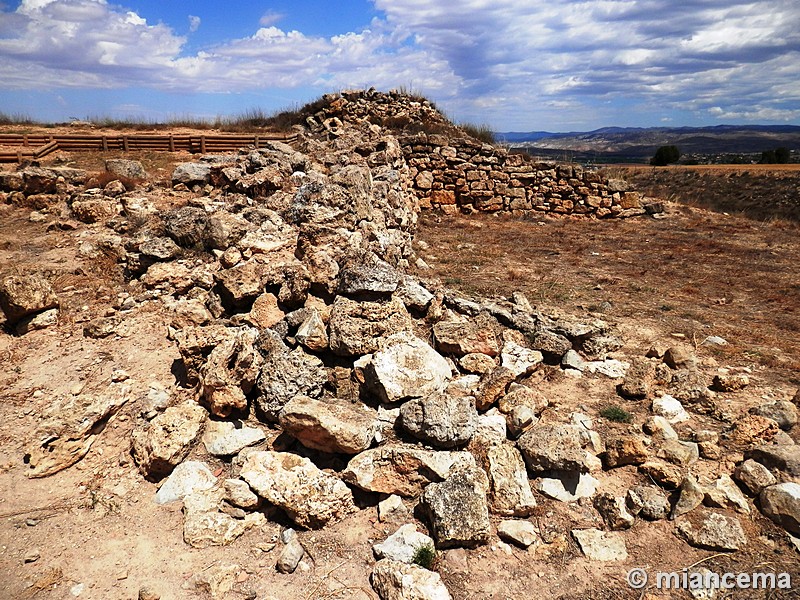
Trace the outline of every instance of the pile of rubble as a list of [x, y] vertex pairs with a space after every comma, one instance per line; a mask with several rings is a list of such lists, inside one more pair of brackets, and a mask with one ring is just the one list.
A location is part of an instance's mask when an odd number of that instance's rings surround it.
[[[523, 547], [555, 543], [531, 517], [541, 504], [579, 502], [595, 511], [596, 527], [573, 530], [572, 535], [588, 558], [623, 561], [627, 555], [624, 532], [637, 521], [675, 520], [674, 532], [694, 547], [733, 552], [749, 543], [741, 519], [757, 509], [794, 536], [800, 536], [800, 449], [787, 432], [797, 424], [797, 398], [764, 403], [745, 416], [730, 411], [728, 399], [749, 384], [746, 372], [722, 372], [712, 381], [697, 367], [694, 355], [681, 347], [653, 348], [646, 357], [625, 357], [615, 327], [601, 320], [536, 309], [521, 295], [493, 301], [466, 298], [434, 281], [409, 274], [426, 270], [411, 248], [419, 207], [410, 166], [397, 139], [373, 123], [342, 121], [333, 135], [306, 136], [298, 150], [280, 143], [230, 156], [208, 156], [178, 167], [173, 176], [175, 189], [190, 196], [187, 205], [160, 212], [141, 191], [108, 184], [105, 190], [69, 190], [70, 217], [91, 224], [86, 252], [110, 252], [125, 269], [131, 288], [115, 314], [86, 323], [85, 336], [112, 336], [129, 312], [151, 303], [166, 310], [168, 335], [178, 346], [192, 400], [175, 404], [163, 390], [152, 390], [132, 435], [132, 454], [143, 476], [160, 483], [156, 503], [184, 502], [184, 541], [193, 547], [224, 545], [279, 514], [301, 530], [321, 528], [363, 510], [377, 510], [380, 520], [403, 523], [395, 533], [376, 546], [372, 585], [381, 598], [451, 598], [438, 575], [417, 564], [424, 549], [471, 548], [501, 540]], [[30, 476], [46, 476], [80, 460], [107, 419], [127, 401], [126, 374], [120, 374], [102, 396], [78, 396], [70, 407], [55, 406], [52, 413], [73, 415], [31, 448]], [[644, 420], [602, 436], [594, 427], [600, 416], [560, 410], [549, 400], [545, 380], [556, 372], [564, 381], [597, 378], [617, 387], [621, 405], [632, 402], [649, 413]], [[0, 284], [0, 306], [21, 333], [59, 304], [41, 277], [12, 275]], [[286, 529], [276, 568], [291, 573], [303, 558], [302, 534]], [[236, 477], [219, 480], [203, 461], [185, 460], [200, 443], [209, 455], [230, 462]], [[637, 478], [620, 493], [617, 472]], [[713, 419], [715, 430], [694, 426], [699, 415]], [[291, 441], [276, 445], [276, 431]], [[415, 513], [428, 531], [420, 533]], [[63, 174], [55, 185], [69, 185]]]

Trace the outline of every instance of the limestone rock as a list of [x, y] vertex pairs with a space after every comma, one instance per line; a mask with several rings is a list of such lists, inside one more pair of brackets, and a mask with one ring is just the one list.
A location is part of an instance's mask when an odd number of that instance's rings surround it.
[[23, 335], [31, 331], [43, 329], [53, 326], [57, 324], [60, 312], [58, 308], [54, 308], [32, 315], [22, 318], [16, 325], [15, 330], [18, 335]]
[[800, 445], [761, 445], [745, 452], [744, 459], [752, 459], [761, 464], [778, 476], [779, 480], [793, 481], [800, 484]]
[[373, 440], [378, 427], [377, 412], [363, 405], [355, 405], [335, 400], [316, 400], [299, 394], [285, 405], [279, 415], [279, 422], [284, 431], [296, 438], [306, 447], [328, 453], [356, 454], [368, 448]]
[[609, 378], [615, 379], [624, 377], [630, 364], [628, 363], [614, 359], [607, 359], [602, 361], [591, 361], [586, 364], [586, 370], [593, 374], [595, 373], [599, 373]]
[[630, 436], [623, 437], [614, 437], [606, 441], [606, 452], [604, 456], [604, 463], [609, 468], [614, 468], [629, 465], [638, 465], [647, 461], [648, 457], [648, 451], [642, 440], [636, 437]]
[[540, 425], [523, 434], [518, 441], [518, 445], [529, 469], [535, 472], [553, 470], [582, 472], [592, 470], [596, 458], [589, 453], [585, 448], [589, 441], [579, 427], [572, 425], [556, 424]]
[[687, 466], [695, 462], [699, 459], [699, 449], [697, 444], [693, 442], [685, 442], [677, 440], [664, 440], [657, 453], [657, 456], [679, 466]]
[[338, 296], [332, 306], [329, 326], [330, 348], [338, 356], [360, 356], [374, 352], [379, 349], [381, 339], [403, 331], [411, 331], [412, 325], [410, 316], [402, 301], [397, 298], [384, 302], [357, 302], [344, 296]]
[[421, 567], [387, 559], [377, 562], [371, 576], [371, 584], [381, 600], [452, 600], [450, 593], [442, 582], [439, 574]]
[[212, 413], [220, 417], [226, 417], [234, 411], [241, 411], [247, 408], [247, 396], [252, 390], [258, 377], [263, 361], [262, 357], [255, 345], [259, 335], [257, 330], [244, 327], [216, 346], [212, 351], [199, 373], [203, 401], [207, 403]]
[[757, 496], [765, 488], [777, 483], [775, 476], [763, 465], [751, 459], [746, 460], [735, 469], [733, 476], [752, 496]]
[[713, 512], [707, 513], [703, 512], [690, 515], [677, 526], [677, 533], [693, 546], [714, 551], [734, 551], [739, 549], [747, 543], [747, 539], [741, 524], [738, 519]]
[[285, 538], [285, 543], [278, 558], [276, 565], [276, 569], [281, 573], [293, 573], [305, 554], [305, 550], [298, 538], [297, 534], [291, 529], [287, 529], [282, 533], [282, 538]]
[[170, 237], [152, 237], [139, 244], [139, 251], [142, 255], [154, 260], [163, 261], [169, 261], [178, 257], [182, 251], [180, 247]]
[[682, 469], [663, 460], [656, 459], [654, 460], [649, 460], [639, 466], [639, 471], [648, 477], [652, 478], [657, 484], [670, 489], [674, 489], [679, 487], [683, 481], [684, 477]]
[[213, 487], [216, 483], [216, 478], [205, 463], [194, 461], [186, 461], [177, 466], [161, 486], [155, 496], [155, 503], [160, 504], [165, 504], [180, 500], [186, 496], [197, 491], [204, 491]]
[[435, 296], [413, 278], [408, 276], [403, 276], [396, 291], [396, 296], [401, 300], [408, 309], [421, 312], [427, 310]]
[[10, 275], [0, 280], [0, 307], [5, 315], [8, 323], [14, 325], [25, 317], [50, 309], [58, 307], [59, 302], [49, 282], [39, 275]]
[[750, 382], [746, 374], [742, 373], [734, 373], [730, 374], [716, 374], [711, 385], [715, 390], [723, 392], [729, 392], [738, 391], [748, 386]]
[[498, 536], [503, 540], [513, 543], [523, 548], [527, 548], [537, 541], [538, 535], [535, 527], [530, 521], [518, 520], [504, 520], [499, 523], [497, 529]]
[[259, 428], [247, 427], [240, 421], [226, 421], [210, 420], [207, 424], [202, 439], [207, 452], [215, 456], [230, 456], [238, 454], [243, 449], [267, 439], [265, 433]]
[[795, 536], [800, 536], [800, 484], [789, 482], [775, 485], [764, 488], [759, 497], [761, 510], [767, 516]]
[[309, 350], [314, 351], [322, 351], [328, 348], [328, 338], [327, 329], [318, 311], [314, 309], [310, 311], [309, 316], [300, 324], [294, 338], [301, 344]]
[[670, 517], [673, 520], [692, 511], [696, 508], [701, 505], [705, 497], [705, 491], [693, 476], [687, 476], [681, 485], [679, 498], [672, 510]]
[[535, 486], [537, 491], [550, 498], [566, 503], [575, 502], [583, 498], [590, 498], [594, 496], [600, 483], [596, 478], [586, 473], [575, 471], [549, 471], [542, 475], [536, 482]]
[[87, 454], [103, 427], [126, 403], [129, 398], [129, 388], [125, 385], [112, 385], [99, 395], [87, 394], [63, 396], [53, 399], [44, 410], [43, 419], [36, 430], [35, 441], [28, 446], [26, 456], [28, 468], [25, 474], [31, 478], [46, 477], [69, 467], [78, 462]]
[[777, 401], [764, 404], [751, 410], [751, 413], [771, 419], [776, 422], [781, 429], [787, 431], [796, 425], [798, 421], [798, 409], [792, 402], [786, 401]]
[[515, 377], [531, 373], [543, 360], [542, 352], [524, 347], [511, 341], [506, 341], [501, 352], [501, 365], [510, 370]]
[[202, 208], [189, 206], [172, 211], [164, 215], [165, 232], [180, 246], [186, 248], [191, 248], [202, 246], [205, 238], [206, 230], [208, 223], [208, 215]]
[[686, 411], [680, 401], [668, 395], [663, 396], [654, 400], [652, 404], [652, 409], [655, 414], [664, 418], [671, 424], [680, 423], [689, 420], [690, 416]]
[[184, 527], [183, 536], [186, 543], [195, 548], [205, 548], [211, 546], [223, 546], [231, 543], [250, 529], [264, 524], [266, 520], [263, 514], [258, 512], [249, 514], [242, 519], [238, 519], [217, 510], [224, 495], [223, 489], [213, 488], [209, 490], [194, 492], [184, 498]]
[[667, 419], [662, 416], [651, 416], [643, 423], [643, 431], [649, 435], [661, 440], [678, 439], [678, 434]]
[[652, 485], [639, 485], [628, 490], [626, 497], [626, 505], [630, 513], [636, 516], [640, 516], [649, 520], [661, 520], [667, 518], [670, 511], [670, 506], [668, 498], [660, 488]]
[[269, 502], [283, 509], [291, 519], [301, 527], [310, 528], [320, 528], [330, 522], [339, 520], [355, 510], [352, 494], [343, 481], [318, 469], [310, 460], [293, 454], [268, 451], [250, 452], [245, 459], [240, 475], [257, 494]]
[[131, 179], [147, 179], [148, 175], [140, 161], [125, 159], [107, 159], [105, 162], [105, 169], [110, 173]]
[[413, 446], [393, 445], [387, 445], [362, 452], [351, 459], [342, 475], [344, 480], [366, 491], [400, 495], [406, 497], [413, 497], [419, 495], [423, 488], [432, 482], [445, 480], [453, 470], [463, 467], [475, 466], [475, 460], [471, 453], [462, 451], [452, 452], [423, 450]]
[[619, 530], [628, 529], [633, 526], [635, 519], [628, 511], [623, 497], [616, 497], [606, 492], [595, 497], [593, 501], [594, 507], [598, 511], [608, 527], [612, 530]]
[[167, 475], [188, 455], [192, 445], [200, 435], [207, 418], [207, 411], [192, 401], [167, 409], [141, 428], [134, 430], [132, 434], [134, 456], [141, 472], [147, 477], [157, 479]]
[[246, 482], [239, 479], [226, 479], [224, 482], [224, 500], [237, 507], [244, 509], [256, 509], [260, 504], [260, 499], [250, 488]]
[[401, 497], [393, 494], [378, 503], [378, 517], [381, 522], [395, 522], [407, 519], [410, 512], [404, 503]]
[[417, 548], [429, 546], [433, 547], [433, 540], [428, 536], [417, 531], [416, 527], [412, 524], [406, 524], [401, 527], [384, 541], [373, 546], [373, 551], [377, 560], [388, 559], [405, 563], [412, 563], [415, 552]]
[[451, 369], [447, 361], [427, 344], [412, 334], [404, 332], [395, 334], [387, 338], [382, 349], [375, 353], [364, 370], [368, 386], [383, 402], [392, 403], [409, 399], [428, 396], [444, 389], [451, 376]]
[[299, 347], [291, 351], [274, 331], [266, 330], [261, 332], [260, 345], [264, 361], [257, 383], [260, 394], [255, 401], [268, 420], [277, 423], [279, 413], [288, 402], [297, 395], [305, 395], [313, 398], [321, 395], [323, 386], [329, 377], [320, 359], [305, 352]]
[[506, 390], [515, 379], [514, 373], [506, 367], [501, 366], [496, 368], [482, 378], [476, 394], [476, 406], [478, 410], [483, 411], [487, 410], [502, 397], [506, 394]]
[[506, 417], [498, 412], [495, 408], [477, 417], [475, 433], [472, 439], [472, 444], [477, 444], [481, 447], [488, 448], [506, 443], [508, 431]]
[[486, 495], [489, 487], [484, 472], [477, 467], [458, 469], [442, 483], [431, 483], [425, 490], [421, 498], [420, 505], [429, 520], [437, 548], [462, 547], [472, 547], [489, 542], [490, 525]]
[[402, 428], [416, 438], [436, 447], [449, 448], [467, 443], [472, 437], [476, 429], [477, 415], [474, 397], [460, 393], [451, 386], [440, 392], [435, 392], [422, 398], [411, 399], [401, 406], [400, 421]]
[[496, 366], [495, 359], [487, 355], [478, 353], [471, 353], [463, 356], [459, 359], [458, 364], [464, 372], [482, 375], [492, 371]]
[[578, 543], [581, 549], [588, 559], [599, 561], [621, 561], [626, 560], [628, 556], [624, 539], [620, 533], [614, 532], [605, 532], [595, 529], [586, 529], [584, 530], [573, 530], [572, 534]]
[[181, 163], [177, 165], [172, 174], [172, 180], [173, 184], [181, 183], [187, 186], [197, 185], [198, 184], [203, 185], [209, 182], [211, 171], [211, 165], [207, 163], [190, 162], [188, 163]]
[[491, 447], [487, 452], [487, 471], [489, 476], [491, 505], [492, 511], [503, 516], [509, 516], [524, 517], [532, 514], [536, 506], [536, 501], [531, 489], [524, 462], [518, 450], [508, 443]]
[[497, 356], [499, 349], [494, 333], [490, 330], [477, 324], [473, 321], [463, 320], [465, 321], [440, 321], [434, 325], [433, 331], [437, 349], [444, 354], [452, 354], [459, 357], [475, 353], [480, 353], [492, 357]]
[[580, 354], [574, 350], [571, 349], [566, 352], [562, 358], [561, 363], [562, 368], [576, 370], [582, 372], [586, 369], [586, 362]]
[[396, 290], [400, 282], [400, 276], [396, 270], [387, 263], [379, 258], [373, 253], [368, 254], [348, 263], [339, 273], [338, 293], [350, 296], [357, 296], [365, 294], [391, 294]]
[[646, 358], [636, 356], [633, 360], [619, 388], [620, 395], [630, 398], [639, 399], [646, 398], [649, 394], [651, 385], [655, 376], [655, 368], [652, 362]]
[[732, 507], [738, 512], [746, 514], [750, 514], [750, 508], [746, 498], [728, 474], [722, 474], [713, 484], [705, 487], [705, 497], [704, 501], [705, 505], [713, 507], [722, 508]]

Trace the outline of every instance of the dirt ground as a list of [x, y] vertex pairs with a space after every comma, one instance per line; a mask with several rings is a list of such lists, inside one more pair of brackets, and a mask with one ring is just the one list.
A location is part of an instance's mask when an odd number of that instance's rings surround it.
[[[133, 599], [146, 586], [166, 600], [210, 597], [319, 600], [378, 598], [369, 586], [373, 544], [394, 532], [397, 526], [378, 522], [374, 498], [364, 498], [365, 511], [322, 531], [299, 533], [309, 554], [294, 575], [277, 574], [274, 566], [280, 547], [272, 548], [283, 525], [275, 522], [248, 532], [227, 548], [192, 549], [182, 541], [181, 503], [159, 507], [152, 500], [158, 486], [142, 479], [130, 456], [130, 435], [142, 403], [131, 400], [97, 437], [87, 456], [75, 466], [47, 478], [28, 480], [24, 458], [45, 410], [54, 399], [82, 391], [103, 391], [116, 368], [126, 369], [134, 398], [143, 396], [153, 383], [180, 397], [192, 394], [177, 382], [173, 367], [180, 354], [167, 338], [163, 312], [151, 303], [126, 315], [122, 334], [100, 341], [82, 336], [86, 320], [109, 313], [119, 294], [129, 288], [112, 263], [88, 259], [79, 251], [85, 229], [47, 232], [47, 223], [31, 223], [28, 209], [0, 205], [0, 263], [2, 269], [35, 270], [48, 274], [63, 305], [58, 326], [18, 337], [0, 332], [0, 599]], [[543, 220], [486, 216], [452, 217], [422, 215], [416, 250], [446, 284], [469, 294], [504, 295], [523, 290], [534, 304], [580, 314], [591, 312], [621, 327], [628, 355], [643, 354], [653, 342], [681, 340], [695, 346], [704, 366], [746, 366], [752, 370], [753, 385], [735, 400], [745, 406], [766, 397], [791, 397], [800, 383], [800, 284], [797, 277], [800, 243], [796, 222], [763, 222], [670, 203], [664, 219], [640, 218], [625, 221]], [[800, 585], [800, 562], [785, 533], [757, 512], [743, 521], [750, 542], [745, 550], [727, 555], [693, 549], [675, 536], [673, 522], [640, 522], [625, 534], [630, 558], [614, 564], [586, 560], [569, 536], [570, 529], [600, 525], [595, 511], [583, 501], [569, 506], [542, 498], [533, 520], [550, 542], [524, 551], [496, 542], [476, 550], [442, 552], [437, 567], [456, 600], [643, 598], [645, 593], [628, 588], [624, 577], [631, 568], [677, 572], [698, 562], [715, 572], [789, 571]], [[596, 376], [577, 380], [557, 377], [546, 384], [556, 412], [578, 410], [594, 413], [603, 404], [620, 402], [610, 381]], [[191, 456], [205, 461], [221, 477], [233, 471], [232, 464], [207, 456], [200, 445]], [[168, 173], [172, 163], [185, 157], [139, 157], [152, 172]], [[735, 592], [729, 598], [797, 598], [797, 592]], [[710, 335], [723, 336], [730, 345], [715, 351], [701, 344]], [[613, 481], [635, 481], [639, 476], [632, 466], [614, 472]], [[642, 402], [625, 404], [639, 423], [648, 410]], [[599, 422], [600, 434], [636, 426]], [[650, 590], [658, 598], [689, 598], [687, 593]], [[85, 167], [98, 158], [70, 155], [68, 161]]]

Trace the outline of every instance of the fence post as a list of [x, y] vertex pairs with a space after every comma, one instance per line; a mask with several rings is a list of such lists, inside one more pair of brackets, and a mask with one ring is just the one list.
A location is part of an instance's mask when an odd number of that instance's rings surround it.
[[174, 136], [175, 135], [171, 134], [169, 136], [169, 151], [171, 152], [175, 152]]
[[128, 136], [124, 134], [123, 139], [123, 149], [126, 153], [129, 149]]
[[103, 135], [102, 138], [102, 148], [104, 152], [108, 151], [108, 145], [107, 136]]
[[201, 135], [200, 146], [201, 153], [205, 154], [206, 152], [206, 139], [205, 135]]

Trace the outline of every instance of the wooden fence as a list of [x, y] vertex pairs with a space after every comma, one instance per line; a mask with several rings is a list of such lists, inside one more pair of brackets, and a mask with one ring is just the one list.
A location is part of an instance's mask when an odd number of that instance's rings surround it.
[[169, 135], [148, 134], [126, 135], [58, 135], [36, 134], [0, 134], [0, 162], [21, 162], [26, 159], [40, 159], [57, 150], [72, 151], [102, 151], [119, 150], [124, 151], [145, 150], [170, 152], [185, 151], [192, 153], [223, 152], [232, 152], [244, 147], [260, 148], [268, 141], [278, 141], [289, 143], [297, 140], [297, 134], [289, 135], [267, 133], [259, 134]]

